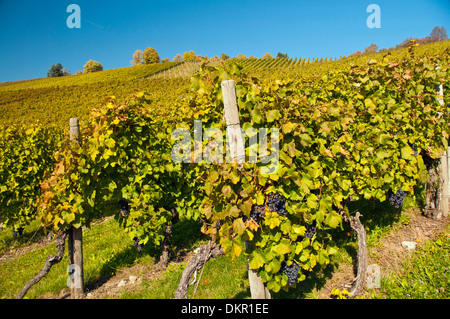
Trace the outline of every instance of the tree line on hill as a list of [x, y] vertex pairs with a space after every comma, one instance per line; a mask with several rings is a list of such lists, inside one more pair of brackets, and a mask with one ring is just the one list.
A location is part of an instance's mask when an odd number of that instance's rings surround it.
[[[363, 52], [357, 51], [348, 56], [352, 57], [379, 52], [386, 52], [397, 49], [408, 47], [411, 40], [416, 40], [416, 44], [424, 44], [448, 40], [447, 32], [444, 27], [435, 26], [428, 37], [420, 38], [415, 38], [411, 37], [406, 39], [394, 47], [388, 49], [384, 48], [378, 51], [379, 47], [373, 43], [369, 46], [365, 48]], [[130, 63], [134, 66], [170, 62], [168, 57], [161, 59], [159, 54], [153, 47], [148, 47], [143, 51], [139, 49], [134, 52]], [[203, 57], [192, 51], [186, 52], [182, 55], [178, 53], [173, 57], [172, 61], [176, 62], [180, 62], [184, 61], [188, 62], [192, 61], [193, 62], [199, 61], [202, 59], [208, 59], [208, 56]], [[57, 77], [71, 75], [71, 72], [63, 67], [60, 62], [55, 65], [52, 65], [51, 69], [47, 72], [47, 77]], [[102, 71], [103, 67], [100, 62], [90, 60], [83, 66], [83, 71], [79, 70], [75, 74], [84, 74], [93, 72]], [[222, 53], [220, 57], [216, 56], [213, 59], [225, 61], [231, 59], [247, 59], [246, 55], [240, 53], [235, 57], [230, 58], [226, 53]], [[278, 52], [275, 58], [288, 58], [287, 53]], [[273, 59], [274, 57], [269, 53], [265, 53], [260, 59]], [[252, 54], [248, 59], [257, 59]]]
[[[76, 75], [90, 73], [99, 71], [103, 71], [103, 67], [100, 62], [91, 60], [87, 61], [83, 68], [83, 71], [79, 70], [76, 73]], [[58, 77], [71, 75], [71, 72], [63, 67], [60, 62], [55, 65], [52, 65], [50, 69], [47, 74], [47, 77]]]

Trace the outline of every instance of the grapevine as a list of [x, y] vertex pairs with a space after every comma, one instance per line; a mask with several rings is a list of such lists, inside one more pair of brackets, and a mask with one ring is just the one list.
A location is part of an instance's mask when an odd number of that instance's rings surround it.
[[[302, 270], [296, 278], [296, 282], [302, 281], [317, 265], [325, 266], [337, 249], [327, 229], [340, 227], [342, 220], [341, 214], [349, 215], [348, 210], [341, 205], [348, 199], [371, 198], [384, 201], [389, 189], [401, 189], [392, 203], [399, 206], [406, 194], [413, 191], [420, 171], [424, 169], [423, 159], [416, 155], [424, 151], [430, 158], [437, 158], [447, 146], [448, 132], [448, 115], [443, 107], [436, 102], [434, 87], [436, 82], [446, 83], [448, 56], [419, 58], [411, 54], [402, 60], [392, 63], [387, 55], [379, 60], [369, 59], [365, 66], [354, 66], [327, 73], [318, 78], [295, 81], [287, 79], [261, 83], [255, 78], [242, 73], [240, 67], [232, 65], [227, 69], [207, 68], [194, 79], [198, 93], [192, 104], [197, 109], [212, 105], [209, 114], [214, 116], [221, 105], [218, 98], [221, 81], [231, 78], [235, 80], [240, 119], [243, 128], [276, 127], [280, 129], [279, 154], [280, 163], [277, 172], [265, 175], [260, 173], [262, 163], [244, 163], [239, 167], [231, 162], [205, 166], [201, 179], [207, 197], [203, 201], [202, 208], [206, 218], [203, 231], [219, 241], [227, 255], [238, 256], [243, 252], [249, 256], [249, 267], [255, 269], [270, 290], [287, 289], [293, 281], [288, 282], [279, 271], [282, 265], [297, 265]], [[220, 220], [220, 228], [209, 228]], [[242, 247], [244, 240], [249, 243], [247, 250]], [[278, 202], [276, 193], [286, 200]], [[218, 115], [214, 120], [219, 124], [221, 119]], [[437, 63], [442, 66], [436, 71]]]

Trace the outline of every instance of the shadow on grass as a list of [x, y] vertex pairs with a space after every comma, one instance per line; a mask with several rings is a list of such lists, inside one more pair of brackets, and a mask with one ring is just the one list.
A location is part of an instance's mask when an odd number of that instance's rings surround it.
[[[291, 299], [318, 298], [318, 292], [324, 287], [338, 267], [339, 263], [349, 257], [353, 262], [353, 268], [356, 272], [357, 240], [348, 223], [344, 222], [340, 228], [328, 232], [336, 243], [344, 257], [332, 256], [331, 261], [327, 266], [312, 273], [302, 282], [298, 283], [295, 288], [291, 288], [288, 292], [282, 291], [272, 294], [272, 299]], [[401, 219], [401, 210], [390, 205], [388, 201], [382, 203], [375, 201], [363, 199], [349, 204], [348, 208], [351, 213], [359, 210], [362, 215], [361, 220], [365, 227], [368, 236], [377, 236], [377, 232], [382, 232]], [[170, 243], [171, 254], [170, 260], [181, 259], [196, 247], [201, 242], [209, 239], [200, 232], [201, 222], [189, 220], [180, 220], [173, 228]], [[100, 270], [101, 278], [93, 279], [90, 284], [100, 286], [115, 274], [117, 269], [133, 266], [138, 258], [145, 256], [153, 257], [157, 261], [161, 255], [161, 247], [148, 244], [143, 247], [141, 252], [137, 253], [136, 249], [130, 241], [130, 246], [106, 262]], [[251, 299], [249, 287], [237, 291], [233, 298], [240, 299]], [[242, 277], [242, 281], [248, 280], [246, 272]]]
[[[86, 283], [86, 289], [90, 290], [98, 288], [104, 284], [111, 278], [116, 275], [117, 270], [133, 266], [139, 259], [143, 259], [148, 256], [153, 258], [157, 262], [162, 254], [161, 247], [151, 243], [144, 244], [140, 252], [137, 251], [137, 247], [133, 246], [133, 243], [130, 239], [130, 245], [125, 249], [117, 253], [110, 259], [101, 266], [98, 277], [93, 278]], [[196, 242], [204, 237], [206, 238], [200, 231], [202, 223], [190, 220], [181, 220], [173, 226], [172, 233], [170, 240], [170, 245], [171, 259], [186, 255], [188, 251], [192, 250]]]
[[4, 252], [11, 249], [20, 248], [26, 246], [30, 244], [39, 242], [44, 239], [46, 239], [47, 234], [43, 228], [39, 226], [39, 221], [35, 220], [29, 225], [25, 226], [21, 235], [17, 234], [14, 238], [12, 232], [12, 227], [4, 228], [0, 231], [0, 255]]

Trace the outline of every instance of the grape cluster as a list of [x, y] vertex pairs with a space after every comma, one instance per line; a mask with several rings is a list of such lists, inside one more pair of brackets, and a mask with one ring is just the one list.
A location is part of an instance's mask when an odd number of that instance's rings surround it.
[[17, 238], [18, 234], [20, 237], [22, 234], [24, 229], [21, 227], [20, 226], [17, 230], [13, 230], [12, 233], [13, 238]]
[[388, 196], [389, 194], [389, 203], [397, 208], [399, 208], [403, 206], [403, 203], [404, 199], [407, 195], [406, 191], [405, 193], [401, 188], [394, 194], [390, 189]]
[[312, 225], [309, 225], [306, 231], [304, 236], [310, 239], [312, 239], [312, 238], [316, 232], [317, 228], [316, 230], [316, 222], [314, 221]]
[[410, 146], [414, 153], [414, 156], [417, 156], [418, 154], [415, 143], [409, 143], [408, 141], [408, 145]]
[[296, 262], [292, 262], [292, 263], [289, 267], [286, 262], [287, 261], [283, 261], [280, 271], [285, 274], [288, 278], [288, 285], [291, 286], [294, 284], [295, 284], [298, 274], [300, 267]]
[[252, 205], [251, 212], [250, 211], [250, 216], [257, 224], [260, 219], [264, 219], [265, 215], [265, 205]]
[[284, 196], [280, 194], [276, 193], [271, 193], [266, 196], [265, 205], [252, 205], [250, 216], [255, 222], [259, 222], [259, 220], [264, 219], [265, 215], [265, 210], [267, 206], [270, 212], [275, 212], [282, 216], [286, 216], [286, 200]]
[[119, 210], [122, 215], [123, 216], [129, 215], [128, 214], [130, 210], [129, 205], [127, 201], [123, 199], [122, 199], [118, 201]]
[[286, 200], [284, 196], [280, 194], [276, 193], [271, 193], [267, 195], [266, 199], [266, 203], [268, 207], [271, 212], [275, 212], [282, 216], [286, 216]]
[[134, 237], [133, 239], [134, 241], [133, 246], [136, 246], [137, 252], [140, 252], [142, 248], [142, 244], [139, 244], [139, 243], [141, 239], [137, 237]]

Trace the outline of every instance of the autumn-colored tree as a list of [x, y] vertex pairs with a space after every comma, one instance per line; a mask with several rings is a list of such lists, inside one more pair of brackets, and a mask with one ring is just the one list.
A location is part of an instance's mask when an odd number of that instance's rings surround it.
[[221, 54], [221, 58], [224, 62], [225, 61], [229, 59], [229, 56], [227, 54], [223, 53]]
[[366, 47], [363, 53], [364, 54], [371, 54], [376, 53], [379, 47], [375, 44], [372, 43], [370, 46]]
[[270, 53], [266, 53], [260, 58], [263, 59], [273, 59], [273, 57]]
[[192, 50], [188, 52], [184, 52], [183, 59], [184, 57], [184, 61], [190, 62], [188, 61], [194, 61], [196, 59], [196, 55]]
[[288, 57], [287, 53], [284, 53], [278, 52], [276, 58], [287, 58]]
[[62, 71], [64, 76], [70, 76], [71, 75], [71, 71], [65, 68], [63, 68]]
[[429, 42], [437, 42], [447, 40], [448, 38], [446, 29], [443, 27], [439, 27], [437, 26], [434, 28], [433, 29], [428, 37], [426, 37], [428, 43]]
[[406, 39], [396, 46], [395, 48], [405, 48], [409, 46], [411, 40], [416, 40], [417, 44], [421, 45], [423, 44], [448, 40], [448, 37], [446, 29], [444, 27], [440, 27], [436, 26], [437, 27], [434, 27], [429, 36], [422, 38], [416, 38], [410, 37]]
[[412, 35], [411, 37], [407, 38], [400, 43], [401, 44], [396, 45], [395, 49], [396, 48], [404, 48], [408, 47], [411, 40], [413, 40], [413, 39]]
[[178, 53], [173, 59], [173, 62], [179, 62], [183, 61], [183, 57], [182, 55]]
[[83, 74], [83, 71], [79, 70], [75, 73], [75, 75], [79, 75]]
[[156, 63], [159, 63], [160, 61], [160, 57], [158, 53], [154, 48], [148, 47], [144, 50], [143, 58], [146, 65]]
[[348, 56], [351, 57], [357, 57], [361, 55], [361, 51], [357, 51], [355, 52]]
[[103, 70], [103, 66], [99, 62], [91, 60], [90, 60], [88, 61], [87, 61], [83, 68], [84, 68], [83, 74], [84, 73], [90, 73], [94, 72], [101, 71]]
[[171, 60], [167, 57], [163, 59], [162, 58], [161, 63], [171, 62], [169, 61]]
[[237, 55], [237, 59], [247, 59], [247, 56], [243, 54], [241, 54], [241, 53]]
[[131, 64], [135, 66], [144, 64], [144, 53], [143, 51], [138, 49], [138, 50], [135, 51], [133, 55], [133, 60], [130, 61]]

